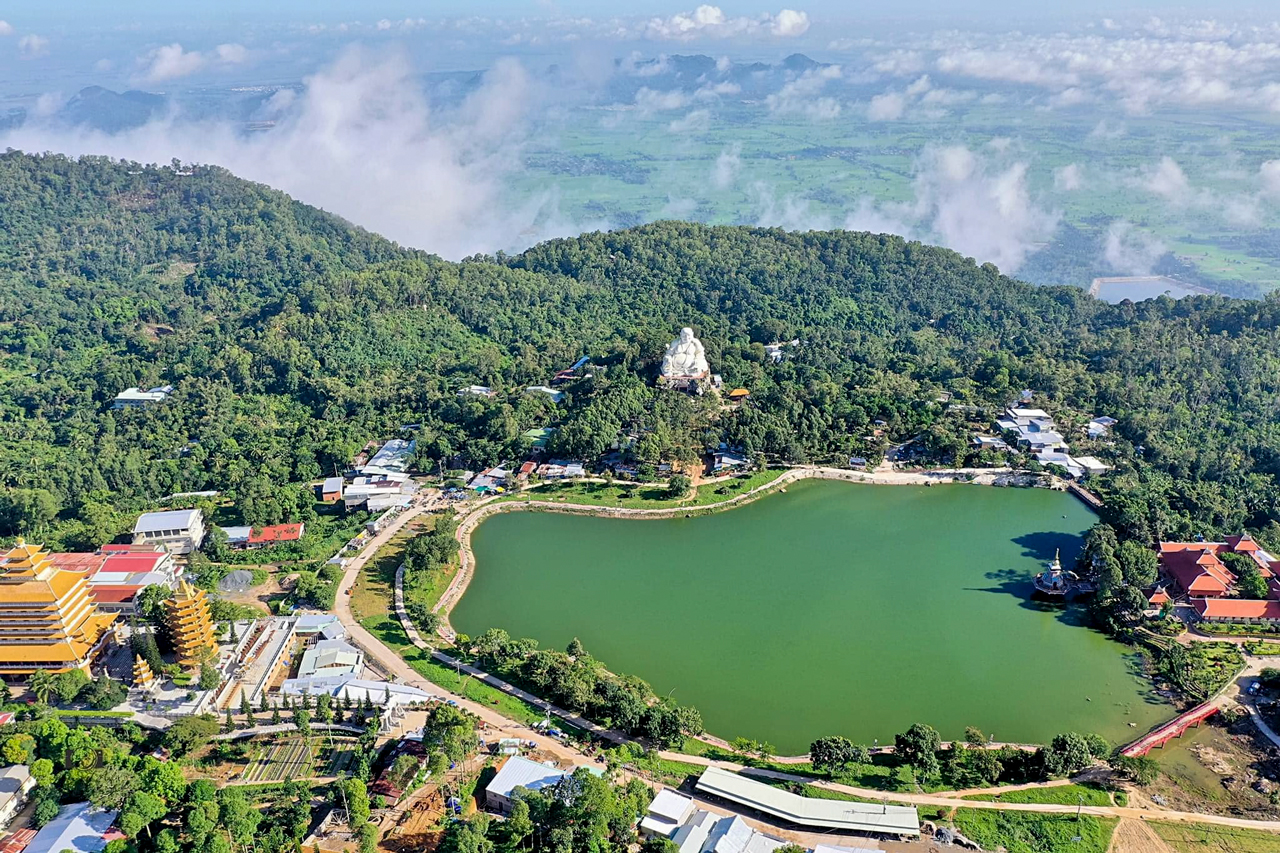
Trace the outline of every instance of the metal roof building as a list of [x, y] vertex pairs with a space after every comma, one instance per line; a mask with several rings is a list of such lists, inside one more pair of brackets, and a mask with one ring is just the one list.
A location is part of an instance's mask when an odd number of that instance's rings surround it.
[[898, 835], [915, 837], [920, 835], [918, 811], [913, 807], [884, 805], [803, 797], [716, 767], [708, 767], [695, 785], [698, 791], [747, 807], [800, 826], [852, 832]]

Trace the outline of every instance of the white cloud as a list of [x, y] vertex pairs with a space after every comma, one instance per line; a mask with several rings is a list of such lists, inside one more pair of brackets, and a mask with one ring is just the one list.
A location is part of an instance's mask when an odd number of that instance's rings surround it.
[[1259, 171], [1259, 178], [1263, 192], [1270, 196], [1280, 198], [1280, 160], [1270, 160], [1261, 164]]
[[139, 63], [145, 67], [141, 77], [149, 83], [158, 83], [189, 76], [215, 64], [224, 66], [245, 63], [250, 53], [244, 45], [233, 43], [220, 44], [209, 53], [184, 49], [179, 42], [154, 49], [150, 54], [139, 59]]
[[94, 64], [94, 70], [99, 73], [105, 73], [109, 72], [114, 68], [114, 64], [112, 60], [105, 58], [97, 60]]
[[1177, 204], [1182, 204], [1187, 202], [1191, 193], [1190, 183], [1185, 173], [1173, 158], [1166, 155], [1161, 158], [1155, 166], [1144, 165], [1140, 170], [1141, 174], [1137, 184], [1145, 190]]
[[148, 82], [157, 83], [190, 75], [204, 67], [207, 61], [202, 53], [195, 51], [185, 51], [180, 43], [175, 43], [157, 48], [150, 54], [147, 67], [143, 75]]
[[21, 58], [28, 59], [36, 58], [42, 56], [47, 53], [49, 42], [47, 38], [34, 34], [27, 34], [20, 38], [18, 42], [19, 54]]
[[712, 182], [715, 187], [722, 190], [727, 189], [733, 184], [742, 166], [741, 156], [742, 144], [736, 142], [722, 149], [714, 164], [711, 175]]
[[0, 20], [0, 36], [8, 36], [13, 34], [14, 30], [13, 26], [4, 20]]
[[835, 98], [819, 95], [829, 82], [841, 78], [841, 66], [828, 65], [807, 70], [794, 79], [784, 84], [779, 91], [766, 97], [765, 104], [771, 112], [782, 114], [792, 113], [805, 115], [816, 120], [828, 120], [837, 117], [841, 111], [841, 104]]
[[783, 38], [799, 36], [809, 29], [810, 23], [807, 13], [784, 8], [776, 15], [766, 13], [755, 17], [728, 17], [719, 6], [704, 4], [689, 12], [682, 12], [667, 18], [653, 17], [643, 26], [641, 34], [650, 38], [664, 40], [687, 41], [703, 38], [730, 38], [743, 36], [766, 35]]
[[806, 12], [788, 9], [782, 9], [770, 23], [770, 30], [773, 35], [781, 37], [792, 37], [804, 34], [810, 28], [810, 22]]
[[415, 71], [401, 52], [350, 50], [306, 80], [296, 95], [270, 100], [278, 115], [274, 126], [249, 135], [234, 121], [189, 121], [170, 115], [115, 135], [32, 122], [1, 136], [0, 144], [25, 150], [104, 155], [165, 164], [175, 157], [185, 162], [218, 164], [247, 179], [263, 182], [396, 240], [456, 259], [476, 253], [520, 249], [544, 239], [608, 226], [607, 221], [571, 222], [561, 215], [555, 192], [513, 197], [506, 191], [514, 175], [524, 168], [523, 146], [530, 137], [532, 120], [559, 93], [528, 74], [519, 64], [508, 60], [496, 63], [462, 104], [441, 117], [428, 102]]
[[1077, 163], [1071, 163], [1055, 170], [1053, 174], [1055, 190], [1070, 192], [1080, 189], [1083, 184], [1083, 167]]
[[846, 219], [846, 227], [895, 233], [908, 238], [936, 242], [983, 262], [992, 262], [1007, 274], [1016, 272], [1036, 246], [1052, 238], [1061, 214], [1042, 206], [1031, 197], [1027, 181], [1028, 163], [1010, 160], [998, 152], [984, 156], [960, 145], [927, 149], [916, 163], [912, 202], [880, 205], [864, 198]]
[[873, 97], [868, 105], [867, 112], [868, 119], [872, 121], [885, 121], [901, 119], [905, 111], [907, 100], [904, 94], [897, 92], [889, 91]]
[[1112, 31], [1120, 29], [1120, 25], [1116, 23], [1113, 19], [1104, 17], [1101, 21], [1101, 24], [1104, 29]]
[[248, 56], [248, 51], [246, 47], [240, 44], [232, 43], [218, 45], [215, 51], [218, 61], [228, 64], [239, 64], [245, 62]]
[[635, 95], [634, 103], [640, 115], [647, 115], [655, 112], [668, 111], [683, 108], [691, 102], [691, 96], [679, 90], [658, 91], [643, 87]]
[[1105, 241], [1103, 259], [1113, 272], [1128, 275], [1150, 275], [1156, 262], [1168, 251], [1167, 247], [1155, 237], [1139, 230], [1132, 223], [1122, 220], [1115, 220], [1109, 226]]
[[684, 116], [669, 123], [667, 128], [670, 132], [680, 134], [705, 131], [709, 128], [711, 116], [710, 111], [705, 109], [700, 109], [692, 111]]

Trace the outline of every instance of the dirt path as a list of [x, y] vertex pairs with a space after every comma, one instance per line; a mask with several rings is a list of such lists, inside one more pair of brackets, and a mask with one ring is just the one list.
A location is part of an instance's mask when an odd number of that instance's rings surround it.
[[1117, 826], [1112, 838], [1108, 853], [1175, 853], [1149, 826], [1139, 820], [1122, 819]]

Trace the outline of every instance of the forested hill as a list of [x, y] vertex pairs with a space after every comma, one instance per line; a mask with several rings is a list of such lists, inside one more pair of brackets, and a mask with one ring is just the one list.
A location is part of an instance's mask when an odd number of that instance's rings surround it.
[[[387, 438], [414, 424], [423, 467], [481, 466], [523, 459], [522, 431], [555, 424], [554, 453], [591, 459], [628, 430], [641, 437], [633, 452], [642, 465], [689, 458], [720, 441], [786, 461], [825, 461], [880, 452], [872, 424], [884, 419], [890, 440], [919, 435], [933, 458], [947, 463], [969, 457], [967, 417], [987, 417], [1023, 388], [1035, 389], [1062, 424], [1075, 428], [1087, 412], [1119, 417], [1118, 472], [1104, 487], [1122, 530], [1140, 538], [1231, 531], [1245, 524], [1265, 532], [1277, 517], [1280, 302], [1204, 298], [1109, 307], [1072, 287], [1032, 288], [945, 250], [884, 236], [842, 232], [801, 234], [670, 222], [546, 243], [514, 257], [476, 258], [456, 264], [398, 246], [281, 194], [207, 166], [189, 170], [8, 152], [0, 161], [0, 537], [26, 531], [58, 545], [91, 547], [127, 528], [133, 512], [172, 492], [208, 489], [267, 497], [343, 466], [367, 440]], [[751, 389], [751, 401], [736, 410], [654, 388], [654, 373], [664, 347], [681, 325], [693, 325], [727, 384]], [[585, 354], [604, 368], [568, 387], [561, 405], [523, 393]], [[127, 386], [176, 385], [168, 402], [145, 410], [110, 411], [111, 398]], [[762, 344], [794, 338], [803, 341], [775, 366]], [[493, 399], [456, 395], [472, 382], [499, 390]], [[937, 402], [943, 390], [980, 413]]]

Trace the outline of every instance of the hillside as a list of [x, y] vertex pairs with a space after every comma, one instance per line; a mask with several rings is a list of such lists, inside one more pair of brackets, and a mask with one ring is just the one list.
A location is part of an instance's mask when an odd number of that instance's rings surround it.
[[[556, 423], [555, 452], [588, 458], [605, 450], [621, 430], [638, 432], [640, 463], [690, 459], [719, 440], [786, 461], [833, 460], [883, 449], [867, 437], [880, 419], [892, 440], [916, 436], [940, 463], [971, 458], [965, 418], [936, 401], [941, 392], [991, 413], [1023, 388], [1036, 389], [1062, 424], [1077, 425], [1085, 412], [1118, 417], [1117, 473], [1102, 486], [1120, 531], [1141, 540], [1235, 531], [1246, 524], [1280, 546], [1276, 493], [1280, 359], [1280, 301], [1239, 301], [1216, 297], [1108, 306], [1073, 288], [1032, 288], [944, 249], [859, 232], [804, 233], [669, 222], [541, 244], [515, 257], [475, 258], [455, 264], [398, 245], [213, 166], [190, 170], [9, 152], [0, 163], [0, 537], [25, 531], [62, 545], [91, 547], [128, 526], [128, 513], [172, 492], [215, 488], [230, 493], [291, 488], [344, 464], [363, 443], [416, 423], [422, 464], [477, 467], [520, 458], [522, 431]], [[753, 391], [748, 405], [719, 413], [710, 401], [655, 391], [652, 379], [663, 348], [681, 325], [693, 325], [726, 383]], [[520, 393], [525, 385], [544, 382], [584, 354], [606, 369], [572, 385], [560, 407]], [[109, 401], [125, 386], [175, 384], [171, 400], [148, 410], [112, 412]], [[761, 345], [794, 337], [803, 341], [782, 364], [772, 365]], [[475, 382], [501, 391], [493, 400], [457, 397], [456, 389]]]

